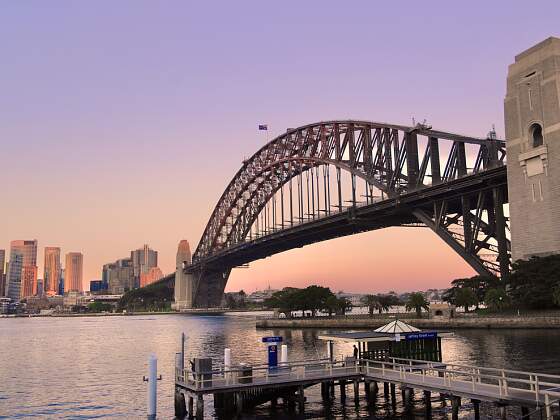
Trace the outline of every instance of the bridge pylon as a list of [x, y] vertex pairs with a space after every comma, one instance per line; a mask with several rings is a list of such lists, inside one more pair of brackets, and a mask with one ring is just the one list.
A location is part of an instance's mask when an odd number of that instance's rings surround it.
[[512, 260], [527, 259], [533, 256], [543, 256], [560, 253], [560, 168], [559, 162], [560, 157], [560, 39], [551, 37], [516, 56], [514, 63], [509, 66], [507, 82], [507, 93], [504, 101], [507, 159], [507, 169], [509, 204], [511, 223]]

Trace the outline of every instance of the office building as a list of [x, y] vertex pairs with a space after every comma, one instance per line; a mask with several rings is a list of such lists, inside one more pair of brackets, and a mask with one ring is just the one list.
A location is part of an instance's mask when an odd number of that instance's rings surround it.
[[0, 249], [0, 298], [4, 296], [5, 296], [6, 282], [6, 274], [5, 270], [6, 262], [5, 255], [5, 251], [6, 250]]
[[7, 282], [7, 291], [6, 295], [15, 302], [19, 301], [22, 297], [30, 296], [37, 292], [37, 240], [16, 240], [10, 242], [10, 260], [8, 265]]
[[65, 279], [64, 292], [66, 293], [71, 291], [78, 292], [82, 292], [83, 290], [82, 280], [83, 276], [83, 257], [82, 253], [76, 252], [71, 252], [66, 254], [65, 261]]
[[44, 271], [43, 276], [44, 278], [43, 287], [45, 294], [50, 296], [58, 294], [61, 274], [61, 251], [59, 247], [45, 247], [44, 254]]
[[135, 283], [132, 259], [128, 258], [120, 259], [113, 263], [105, 264], [103, 267], [103, 272], [102, 281], [107, 282], [109, 294], [122, 294], [127, 291], [135, 288]]
[[142, 274], [147, 274], [151, 268], [157, 267], [158, 263], [158, 255], [157, 251], [150, 249], [146, 243], [142, 248], [135, 250], [131, 251], [131, 257], [133, 269], [134, 280], [135, 282], [134, 287], [140, 287], [140, 279]]
[[94, 280], [90, 281], [90, 293], [93, 294], [100, 294], [107, 293], [108, 288], [108, 284], [106, 283], [102, 280]]

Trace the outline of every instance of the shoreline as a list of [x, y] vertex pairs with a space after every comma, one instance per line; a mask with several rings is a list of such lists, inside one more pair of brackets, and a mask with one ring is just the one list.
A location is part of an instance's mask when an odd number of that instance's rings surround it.
[[[551, 329], [560, 328], [560, 317], [554, 316], [505, 316], [501, 317], [482, 317], [439, 319], [419, 319], [411, 318], [403, 319], [407, 323], [421, 329], [431, 328], [436, 329]], [[350, 318], [312, 318], [288, 319], [284, 318], [256, 319], [256, 328], [284, 328], [288, 329], [321, 328], [368, 329], [374, 329], [395, 320], [395, 317], [377, 318]]]

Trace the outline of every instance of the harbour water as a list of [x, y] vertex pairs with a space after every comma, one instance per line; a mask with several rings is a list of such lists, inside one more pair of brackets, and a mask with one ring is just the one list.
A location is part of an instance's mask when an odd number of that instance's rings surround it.
[[[124, 418], [146, 418], [146, 384], [141, 377], [147, 373], [147, 361], [151, 352], [158, 356], [158, 372], [164, 377], [158, 384], [158, 419], [173, 419], [173, 372], [175, 353], [178, 349], [181, 331], [187, 334], [187, 357], [209, 356], [222, 361], [224, 347], [231, 347], [233, 362], [265, 363], [267, 350], [260, 340], [264, 335], [281, 335], [289, 346], [290, 360], [312, 359], [326, 355], [325, 344], [316, 337], [325, 330], [256, 330], [254, 324], [254, 314], [230, 314], [221, 316], [160, 315], [109, 317], [43, 318], [0, 319], [0, 418], [55, 418], [74, 419], [115, 417]], [[463, 330], [443, 342], [443, 361], [560, 374], [560, 360], [556, 354], [560, 344], [560, 330]], [[399, 406], [395, 416], [381, 393], [375, 412], [368, 408], [364, 397], [357, 407], [350, 397], [342, 405], [337, 393], [333, 404], [326, 406], [322, 403], [319, 386], [306, 390], [307, 402], [303, 419], [334, 418], [348, 419], [369, 418], [401, 418]], [[264, 404], [243, 417], [250, 419], [289, 418], [294, 417], [279, 407], [274, 411]], [[433, 418], [451, 418], [450, 406], [444, 407], [434, 399]], [[335, 347], [335, 356], [351, 355], [352, 347]], [[491, 406], [482, 406], [483, 415], [489, 419], [495, 414]], [[469, 402], [464, 401], [461, 418], [470, 418]], [[212, 400], [208, 397], [205, 412], [210, 418], [213, 413]], [[419, 402], [414, 416], [422, 419], [422, 406]], [[510, 414], [510, 418], [520, 418], [515, 407]], [[420, 393], [415, 398], [420, 401]]]

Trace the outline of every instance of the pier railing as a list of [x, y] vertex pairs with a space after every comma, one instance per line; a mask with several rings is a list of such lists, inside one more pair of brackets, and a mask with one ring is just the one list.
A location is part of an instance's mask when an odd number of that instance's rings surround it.
[[198, 390], [209, 388], [225, 388], [251, 386], [262, 384], [281, 383], [342, 376], [361, 375], [361, 367], [359, 363], [339, 360], [318, 359], [304, 362], [292, 362], [272, 368], [266, 365], [246, 366], [239, 366], [227, 369], [218, 369], [202, 372], [198, 372], [187, 369], [176, 368], [176, 381]]
[[537, 406], [545, 405], [548, 411], [552, 402], [560, 399], [560, 375], [528, 372], [508, 369], [491, 368], [458, 364], [453, 363], [447, 364], [422, 360], [395, 358], [390, 358], [386, 361], [372, 360], [360, 360], [363, 376], [391, 380], [411, 384], [428, 385], [453, 391], [506, 399], [533, 401]]

